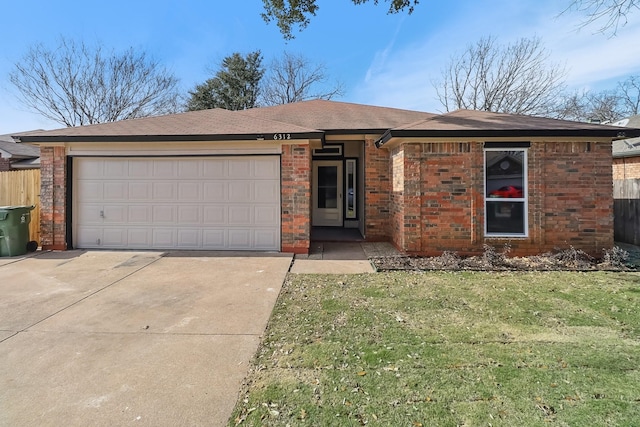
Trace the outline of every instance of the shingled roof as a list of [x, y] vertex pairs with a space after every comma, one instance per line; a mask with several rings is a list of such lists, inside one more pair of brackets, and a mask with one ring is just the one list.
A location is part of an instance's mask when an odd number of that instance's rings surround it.
[[9, 135], [0, 135], [0, 151], [7, 154], [0, 157], [4, 157], [14, 159], [29, 159], [38, 158], [40, 154], [40, 151], [38, 147], [22, 144], [16, 143], [14, 139]]
[[168, 115], [31, 133], [19, 137], [23, 142], [124, 141], [207, 141], [269, 139], [268, 134], [289, 134], [290, 139], [320, 139], [329, 134], [383, 134], [376, 144], [380, 146], [395, 137], [443, 137], [554, 136], [631, 137], [640, 136], [640, 130], [519, 115], [462, 110], [440, 115], [424, 112], [322, 100], [313, 100], [276, 106], [237, 111], [214, 109]]
[[615, 126], [586, 123], [538, 117], [471, 110], [458, 110], [453, 112], [434, 116], [430, 118], [388, 130], [377, 142], [378, 147], [395, 137], [520, 137], [541, 137], [545, 136], [562, 137], [574, 137], [585, 136], [618, 138], [627, 135], [640, 135], [640, 129], [628, 129]]

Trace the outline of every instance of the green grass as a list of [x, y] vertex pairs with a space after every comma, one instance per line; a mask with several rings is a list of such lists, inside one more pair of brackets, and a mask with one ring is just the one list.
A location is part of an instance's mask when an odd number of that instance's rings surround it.
[[638, 426], [640, 421], [640, 274], [607, 272], [491, 273], [473, 272], [395, 273], [341, 276], [319, 275], [290, 275], [277, 303], [262, 344], [229, 425], [280, 426]]

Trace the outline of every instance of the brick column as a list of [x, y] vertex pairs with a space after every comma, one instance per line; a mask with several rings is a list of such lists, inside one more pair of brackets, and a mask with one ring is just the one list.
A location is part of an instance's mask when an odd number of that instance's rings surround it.
[[390, 155], [389, 151], [385, 149], [379, 149], [375, 146], [373, 138], [365, 140], [365, 157], [364, 161], [365, 173], [365, 236], [368, 241], [388, 241], [391, 235], [390, 206], [391, 181], [390, 178], [391, 174]]
[[40, 237], [43, 250], [67, 250], [66, 233], [66, 159], [64, 147], [41, 147], [40, 154], [41, 164], [40, 229]]
[[310, 245], [311, 217], [311, 151], [309, 145], [282, 145], [281, 168], [281, 252], [308, 254]]

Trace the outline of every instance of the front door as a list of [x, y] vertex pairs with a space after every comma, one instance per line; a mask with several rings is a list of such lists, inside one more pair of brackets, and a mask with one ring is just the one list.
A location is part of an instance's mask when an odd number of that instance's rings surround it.
[[313, 215], [312, 226], [337, 226], [339, 227], [343, 225], [343, 180], [342, 161], [321, 160], [323, 161], [313, 161]]

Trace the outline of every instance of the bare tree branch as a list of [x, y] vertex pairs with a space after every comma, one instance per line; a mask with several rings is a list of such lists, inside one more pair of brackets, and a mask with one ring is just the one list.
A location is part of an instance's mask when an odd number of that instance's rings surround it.
[[131, 48], [122, 53], [105, 53], [101, 45], [90, 46], [62, 38], [55, 49], [49, 49], [40, 44], [31, 47], [21, 60], [15, 64], [9, 78], [18, 92], [20, 101], [30, 109], [49, 119], [70, 127], [74, 126], [108, 122], [169, 113], [179, 111], [180, 97], [177, 87], [178, 80], [159, 64], [144, 53], [136, 52]]
[[625, 26], [628, 21], [628, 16], [640, 8], [640, 0], [571, 0], [570, 5], [561, 13], [566, 13], [574, 11], [585, 15], [585, 19], [580, 23], [580, 29], [595, 23], [600, 26], [598, 32], [605, 33], [609, 33], [610, 36], [615, 36], [619, 28]]
[[326, 87], [328, 78], [324, 64], [313, 64], [303, 56], [284, 52], [281, 58], [274, 59], [269, 66], [262, 90], [261, 105], [279, 105], [313, 99], [320, 99], [329, 100], [337, 96], [341, 96], [345, 93], [342, 86], [339, 82]]
[[557, 116], [558, 98], [564, 88], [563, 80], [565, 73], [564, 68], [548, 62], [549, 55], [538, 38], [522, 39], [513, 44], [503, 46], [496, 44], [495, 38], [481, 38], [477, 43], [471, 45], [460, 55], [452, 58], [447, 66], [443, 69], [440, 81], [433, 82], [438, 99], [446, 111], [457, 109], [468, 109], [543, 116]]

